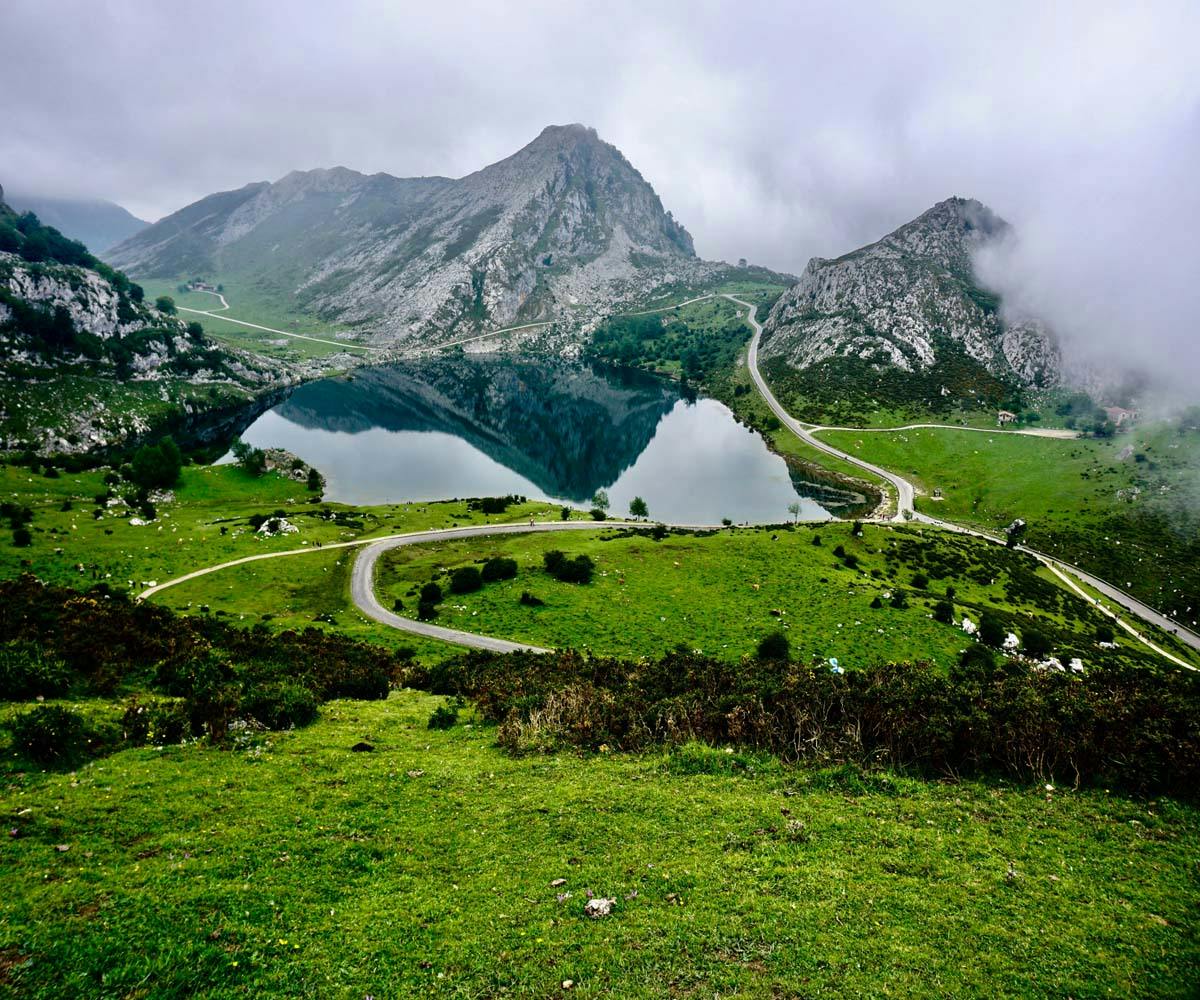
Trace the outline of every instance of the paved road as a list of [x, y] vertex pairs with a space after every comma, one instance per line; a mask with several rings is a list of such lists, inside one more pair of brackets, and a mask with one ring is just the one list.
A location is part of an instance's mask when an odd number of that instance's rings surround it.
[[[353, 566], [351, 580], [351, 594], [356, 607], [372, 619], [404, 631], [469, 647], [502, 652], [522, 651], [548, 652], [543, 648], [444, 627], [397, 615], [383, 607], [376, 597], [374, 585], [374, 567], [383, 552], [399, 546], [495, 535], [574, 531], [588, 531], [635, 526], [635, 521], [556, 521], [528, 523], [524, 522], [488, 524], [416, 532], [252, 555], [209, 566], [149, 587], [137, 596], [141, 601], [174, 586], [220, 570], [257, 561], [356, 547], [362, 548]], [[715, 525], [687, 526], [706, 530], [720, 528]]]
[[747, 308], [746, 319], [754, 331], [747, 354], [747, 365], [753, 381], [771, 410], [782, 423], [806, 444], [822, 452], [841, 459], [876, 476], [890, 484], [895, 491], [898, 499], [894, 520], [905, 520], [906, 511], [910, 516], [914, 511], [914, 488], [907, 480], [878, 466], [841, 451], [813, 436], [814, 425], [804, 424], [792, 417], [778, 401], [762, 376], [758, 366], [758, 353], [762, 327], [756, 319], [756, 306], [727, 293], [724, 297]]
[[[492, 524], [424, 531], [247, 556], [192, 572], [144, 590], [138, 597], [143, 600], [169, 587], [226, 568], [259, 560], [342, 548], [363, 547], [352, 569], [351, 594], [357, 607], [374, 620], [405, 631], [466, 646], [503, 652], [520, 650], [546, 652], [543, 648], [447, 628], [397, 615], [381, 606], [374, 592], [374, 567], [381, 553], [398, 546], [500, 534], [584, 530], [628, 526], [630, 522], [552, 522]], [[813, 431], [821, 428], [795, 420], [776, 399], [760, 373], [757, 361], [762, 328], [755, 317], [756, 306], [727, 293], [724, 297], [748, 309], [746, 317], [754, 332], [746, 358], [752, 379], [777, 418], [808, 445], [882, 478], [896, 490], [898, 501], [893, 521], [912, 521], [1002, 544], [1004, 540], [989, 533], [942, 520], [914, 511], [915, 487], [901, 476], [842, 451], [814, 437]], [[1075, 591], [1149, 648], [1175, 664], [1192, 670], [1196, 668], [1155, 644], [1078, 586], [1072, 576], [1133, 614], [1175, 635], [1182, 642], [1200, 651], [1200, 636], [1116, 587], [1072, 565], [1025, 546], [1017, 547], [1038, 559]]]
[[422, 347], [414, 348], [409, 351], [407, 356], [419, 356], [423, 354], [434, 353], [446, 348], [487, 339], [509, 333], [523, 330], [539, 328], [553, 325], [553, 321], [542, 321], [503, 328], [483, 334]]
[[547, 522], [481, 525], [455, 529], [429, 531], [381, 539], [370, 544], [356, 557], [351, 578], [351, 596], [356, 606], [369, 617], [384, 624], [415, 634], [473, 648], [502, 652], [526, 651], [540, 653], [549, 652], [544, 648], [481, 635], [400, 616], [384, 608], [376, 596], [374, 581], [376, 563], [383, 553], [399, 546], [455, 539], [496, 535], [591, 530], [609, 527], [629, 527], [628, 522], [606, 522], [559, 521]]
[[[755, 306], [731, 295], [724, 296], [747, 308], [747, 319], [754, 332], [747, 355], [747, 362], [751, 377], [771, 409], [784, 425], [804, 441], [826, 453], [845, 460], [886, 480], [896, 489], [899, 499], [894, 520], [909, 520], [1003, 544], [1004, 540], [992, 534], [935, 518], [914, 510], [915, 490], [911, 483], [899, 476], [829, 445], [812, 436], [815, 430], [829, 429], [801, 423], [790, 416], [777, 400], [765, 382], [758, 367], [758, 349], [762, 328], [754, 316]], [[1066, 574], [1072, 575], [1136, 616], [1163, 629], [1194, 649], [1200, 650], [1200, 635], [1103, 580], [1077, 567], [1026, 546], [1018, 546], [1019, 550], [1032, 555], [1066, 581], [1071, 588], [1118, 622], [1123, 628], [1153, 650], [1179, 666], [1195, 670], [1192, 665], [1164, 650], [1139, 633], [1072, 582]], [[857, 428], [836, 428], [850, 430], [865, 430]]]

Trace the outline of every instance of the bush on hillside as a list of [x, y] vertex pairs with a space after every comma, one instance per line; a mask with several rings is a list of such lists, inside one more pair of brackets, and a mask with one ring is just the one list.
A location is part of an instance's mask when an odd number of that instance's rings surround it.
[[26, 756], [42, 764], [68, 764], [77, 759], [87, 746], [87, 728], [84, 718], [78, 713], [57, 705], [39, 705], [14, 717], [8, 724], [14, 748]]
[[502, 557], [496, 557], [488, 560], [482, 567], [481, 575], [484, 582], [490, 582], [509, 579], [513, 579], [517, 576], [518, 568], [516, 560]]
[[27, 700], [37, 697], [51, 698], [64, 695], [70, 686], [70, 674], [64, 662], [29, 642], [10, 642], [0, 646], [0, 700]]
[[239, 714], [250, 717], [268, 729], [279, 730], [302, 727], [312, 722], [317, 716], [317, 699], [311, 690], [290, 680], [253, 687], [243, 694]]
[[1169, 794], [1192, 799], [1200, 795], [1200, 675], [1123, 666], [1094, 667], [1085, 675], [1033, 670], [1006, 661], [989, 670], [987, 647], [973, 646], [950, 675], [931, 664], [882, 664], [835, 675], [825, 665], [758, 659], [728, 663], [680, 650], [652, 662], [591, 658], [573, 652], [503, 655], [473, 652], [432, 669], [428, 679], [434, 692], [470, 697], [483, 718], [501, 724], [500, 741], [513, 750], [610, 747], [633, 750], [700, 739], [714, 745], [769, 751], [793, 761], [907, 768], [929, 775], [992, 774], [1023, 780], [1094, 783], [1149, 794]]
[[781, 631], [775, 631], [765, 636], [759, 643], [757, 649], [757, 657], [762, 660], [787, 661], [790, 655], [790, 644], [786, 636]]
[[483, 578], [479, 569], [474, 566], [456, 568], [451, 574], [450, 587], [452, 593], [459, 594], [466, 594], [480, 590], [483, 585]]

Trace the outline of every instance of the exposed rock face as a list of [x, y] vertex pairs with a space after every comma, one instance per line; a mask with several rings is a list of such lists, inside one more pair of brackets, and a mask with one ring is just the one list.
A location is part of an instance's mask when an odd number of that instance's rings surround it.
[[201, 274], [229, 283], [247, 279], [324, 318], [367, 328], [376, 335], [375, 345], [430, 342], [516, 324], [566, 320], [578, 329], [624, 302], [636, 301], [663, 284], [696, 280], [717, 267], [697, 260], [689, 233], [665, 211], [656, 193], [619, 151], [582, 125], [552, 126], [511, 157], [461, 179], [366, 176], [344, 168], [293, 173], [273, 184], [261, 183], [206, 198], [157, 223], [110, 251], [109, 260], [135, 276], [166, 277]]
[[1036, 322], [1008, 323], [1000, 315], [998, 298], [977, 284], [972, 263], [974, 252], [987, 242], [1003, 237], [1010, 227], [980, 202], [952, 197], [879, 241], [835, 260], [811, 259], [799, 281], [778, 300], [764, 325], [763, 358], [780, 359], [799, 369], [840, 357], [858, 358], [911, 371], [932, 368], [943, 351], [961, 351], [999, 377], [1015, 379], [1026, 385], [1049, 385], [1058, 381], [1062, 363], [1054, 339]]

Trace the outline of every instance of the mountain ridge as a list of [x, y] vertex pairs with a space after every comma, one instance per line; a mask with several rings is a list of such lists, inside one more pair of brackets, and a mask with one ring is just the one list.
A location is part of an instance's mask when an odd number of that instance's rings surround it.
[[371, 332], [376, 347], [431, 341], [527, 321], [583, 327], [620, 305], [641, 300], [656, 288], [703, 280], [724, 266], [698, 260], [690, 233], [663, 206], [658, 194], [621, 152], [585, 125], [550, 126], [512, 155], [457, 179], [441, 177], [399, 178], [386, 173], [365, 175], [344, 166], [292, 172], [274, 182], [257, 182], [199, 200], [112, 249], [107, 259], [135, 276], [172, 279], [195, 273], [226, 282], [242, 280], [298, 310]]
[[914, 372], [931, 369], [947, 354], [958, 352], [993, 375], [1031, 386], [1052, 386], [1061, 379], [1062, 361], [1055, 338], [1035, 320], [1011, 321], [1002, 316], [999, 297], [978, 283], [972, 257], [982, 246], [1010, 235], [1010, 225], [977, 200], [955, 197], [940, 202], [879, 240], [834, 259], [812, 258], [796, 283], [777, 302], [764, 322], [763, 357], [802, 370], [845, 359]]

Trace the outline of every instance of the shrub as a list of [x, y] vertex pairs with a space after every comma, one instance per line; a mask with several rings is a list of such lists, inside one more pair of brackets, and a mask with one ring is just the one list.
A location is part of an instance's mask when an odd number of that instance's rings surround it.
[[1105, 623], [1102, 623], [1095, 628], [1095, 641], [1103, 643], [1112, 643], [1115, 639], [1115, 634], [1112, 626]]
[[846, 553], [843, 545], [839, 544], [834, 548], [833, 553], [834, 556], [840, 559], [845, 557]]
[[951, 668], [951, 678], [960, 682], [965, 679], [989, 679], [995, 670], [996, 662], [994, 653], [986, 646], [976, 643], [964, 650], [960, 656], [957, 666]]
[[781, 631], [775, 631], [765, 636], [758, 645], [757, 650], [758, 659], [773, 661], [787, 661], [790, 654], [790, 644], [786, 636]]
[[1049, 655], [1052, 647], [1050, 638], [1044, 633], [1036, 629], [1030, 628], [1022, 631], [1022, 645], [1025, 652], [1032, 657], [1044, 657]]
[[519, 603], [524, 606], [533, 607], [543, 607], [545, 602], [532, 594], [528, 591], [523, 591], [519, 599]]
[[815, 546], [822, 546], [822, 541], [821, 536], [818, 534], [814, 534], [811, 544]]
[[884, 606], [881, 599], [877, 594], [870, 603], [870, 607], [873, 609], [880, 609]]
[[936, 621], [946, 624], [951, 624], [954, 620], [954, 606], [950, 601], [942, 600], [937, 603], [934, 609], [933, 616]]
[[60, 706], [50, 705], [40, 705], [18, 715], [9, 722], [14, 747], [30, 758], [43, 764], [66, 763], [77, 759], [86, 745], [87, 727], [84, 719], [80, 714]]
[[924, 573], [915, 573], [912, 579], [912, 585], [915, 589], [924, 590], [928, 588], [929, 584], [929, 577]]
[[433, 730], [445, 730], [453, 727], [458, 721], [458, 713], [456, 708], [444, 704], [436, 707], [429, 717], [427, 728]]
[[556, 575], [559, 580], [563, 582], [585, 584], [590, 583], [594, 570], [594, 563], [587, 555], [579, 555], [572, 559], [564, 561]]
[[432, 602], [421, 600], [418, 604], [417, 616], [420, 621], [430, 621], [436, 617], [438, 613], [437, 605]]
[[404, 611], [404, 606], [403, 602], [400, 598], [396, 598], [393, 602], [393, 606], [392, 611], [398, 613]]
[[606, 519], [607, 515], [606, 511], [597, 507], [593, 507], [589, 512], [591, 518], [595, 521], [603, 521]]
[[465, 594], [480, 590], [483, 585], [483, 579], [480, 570], [474, 566], [456, 568], [451, 574], [450, 591], [456, 594]]
[[428, 604], [435, 604], [440, 603], [443, 599], [443, 593], [441, 587], [435, 582], [430, 581], [422, 586], [419, 597], [421, 603]]
[[186, 703], [181, 699], [155, 699], [143, 701], [135, 697], [128, 702], [122, 717], [122, 729], [125, 740], [135, 745], [154, 744], [158, 745], [179, 744], [189, 734], [190, 722]]
[[14, 547], [29, 547], [32, 542], [32, 535], [28, 528], [22, 525], [14, 528], [12, 534]]
[[997, 617], [990, 613], [984, 613], [981, 617], [978, 630], [978, 636], [981, 641], [994, 648], [1001, 648], [1006, 637], [1006, 630], [1004, 625]]
[[560, 507], [560, 520], [567, 521], [570, 517], [571, 511], [570, 507], [564, 505]]
[[40, 696], [49, 698], [63, 695], [67, 692], [70, 682], [70, 673], [62, 660], [47, 653], [31, 643], [21, 642], [9, 642], [0, 647], [0, 700], [25, 700]]
[[268, 729], [279, 730], [304, 726], [312, 722], [317, 714], [317, 700], [311, 690], [290, 680], [251, 688], [243, 694], [240, 707], [241, 714], [250, 716]]
[[551, 550], [543, 554], [543, 561], [545, 569], [561, 582], [581, 583], [587, 584], [591, 580], [594, 570], [594, 564], [590, 557], [582, 554], [571, 559], [559, 550]]
[[514, 751], [609, 747], [637, 751], [657, 745], [677, 746], [693, 740], [811, 762], [819, 767], [904, 768], [930, 775], [992, 774], [1020, 780], [1083, 783], [1196, 799], [1200, 794], [1200, 675], [1097, 664], [1083, 676], [1023, 669], [1008, 662], [989, 672], [989, 649], [973, 643], [973, 651], [947, 673], [932, 663], [875, 664], [838, 675], [823, 665], [755, 659], [732, 664], [679, 649], [653, 662], [590, 658], [574, 652], [499, 655], [474, 651], [436, 667], [429, 677], [434, 690], [469, 697], [484, 720], [500, 723], [498, 742]]
[[855, 569], [858, 565], [859, 559], [854, 553], [849, 553], [844, 556], [843, 563], [846, 568]]
[[895, 591], [890, 601], [891, 606], [896, 609], [907, 609], [909, 606], [906, 594], [902, 591]]
[[483, 582], [491, 582], [500, 580], [513, 579], [517, 576], [518, 568], [516, 560], [502, 557], [495, 557], [486, 561], [482, 568], [481, 574]]

